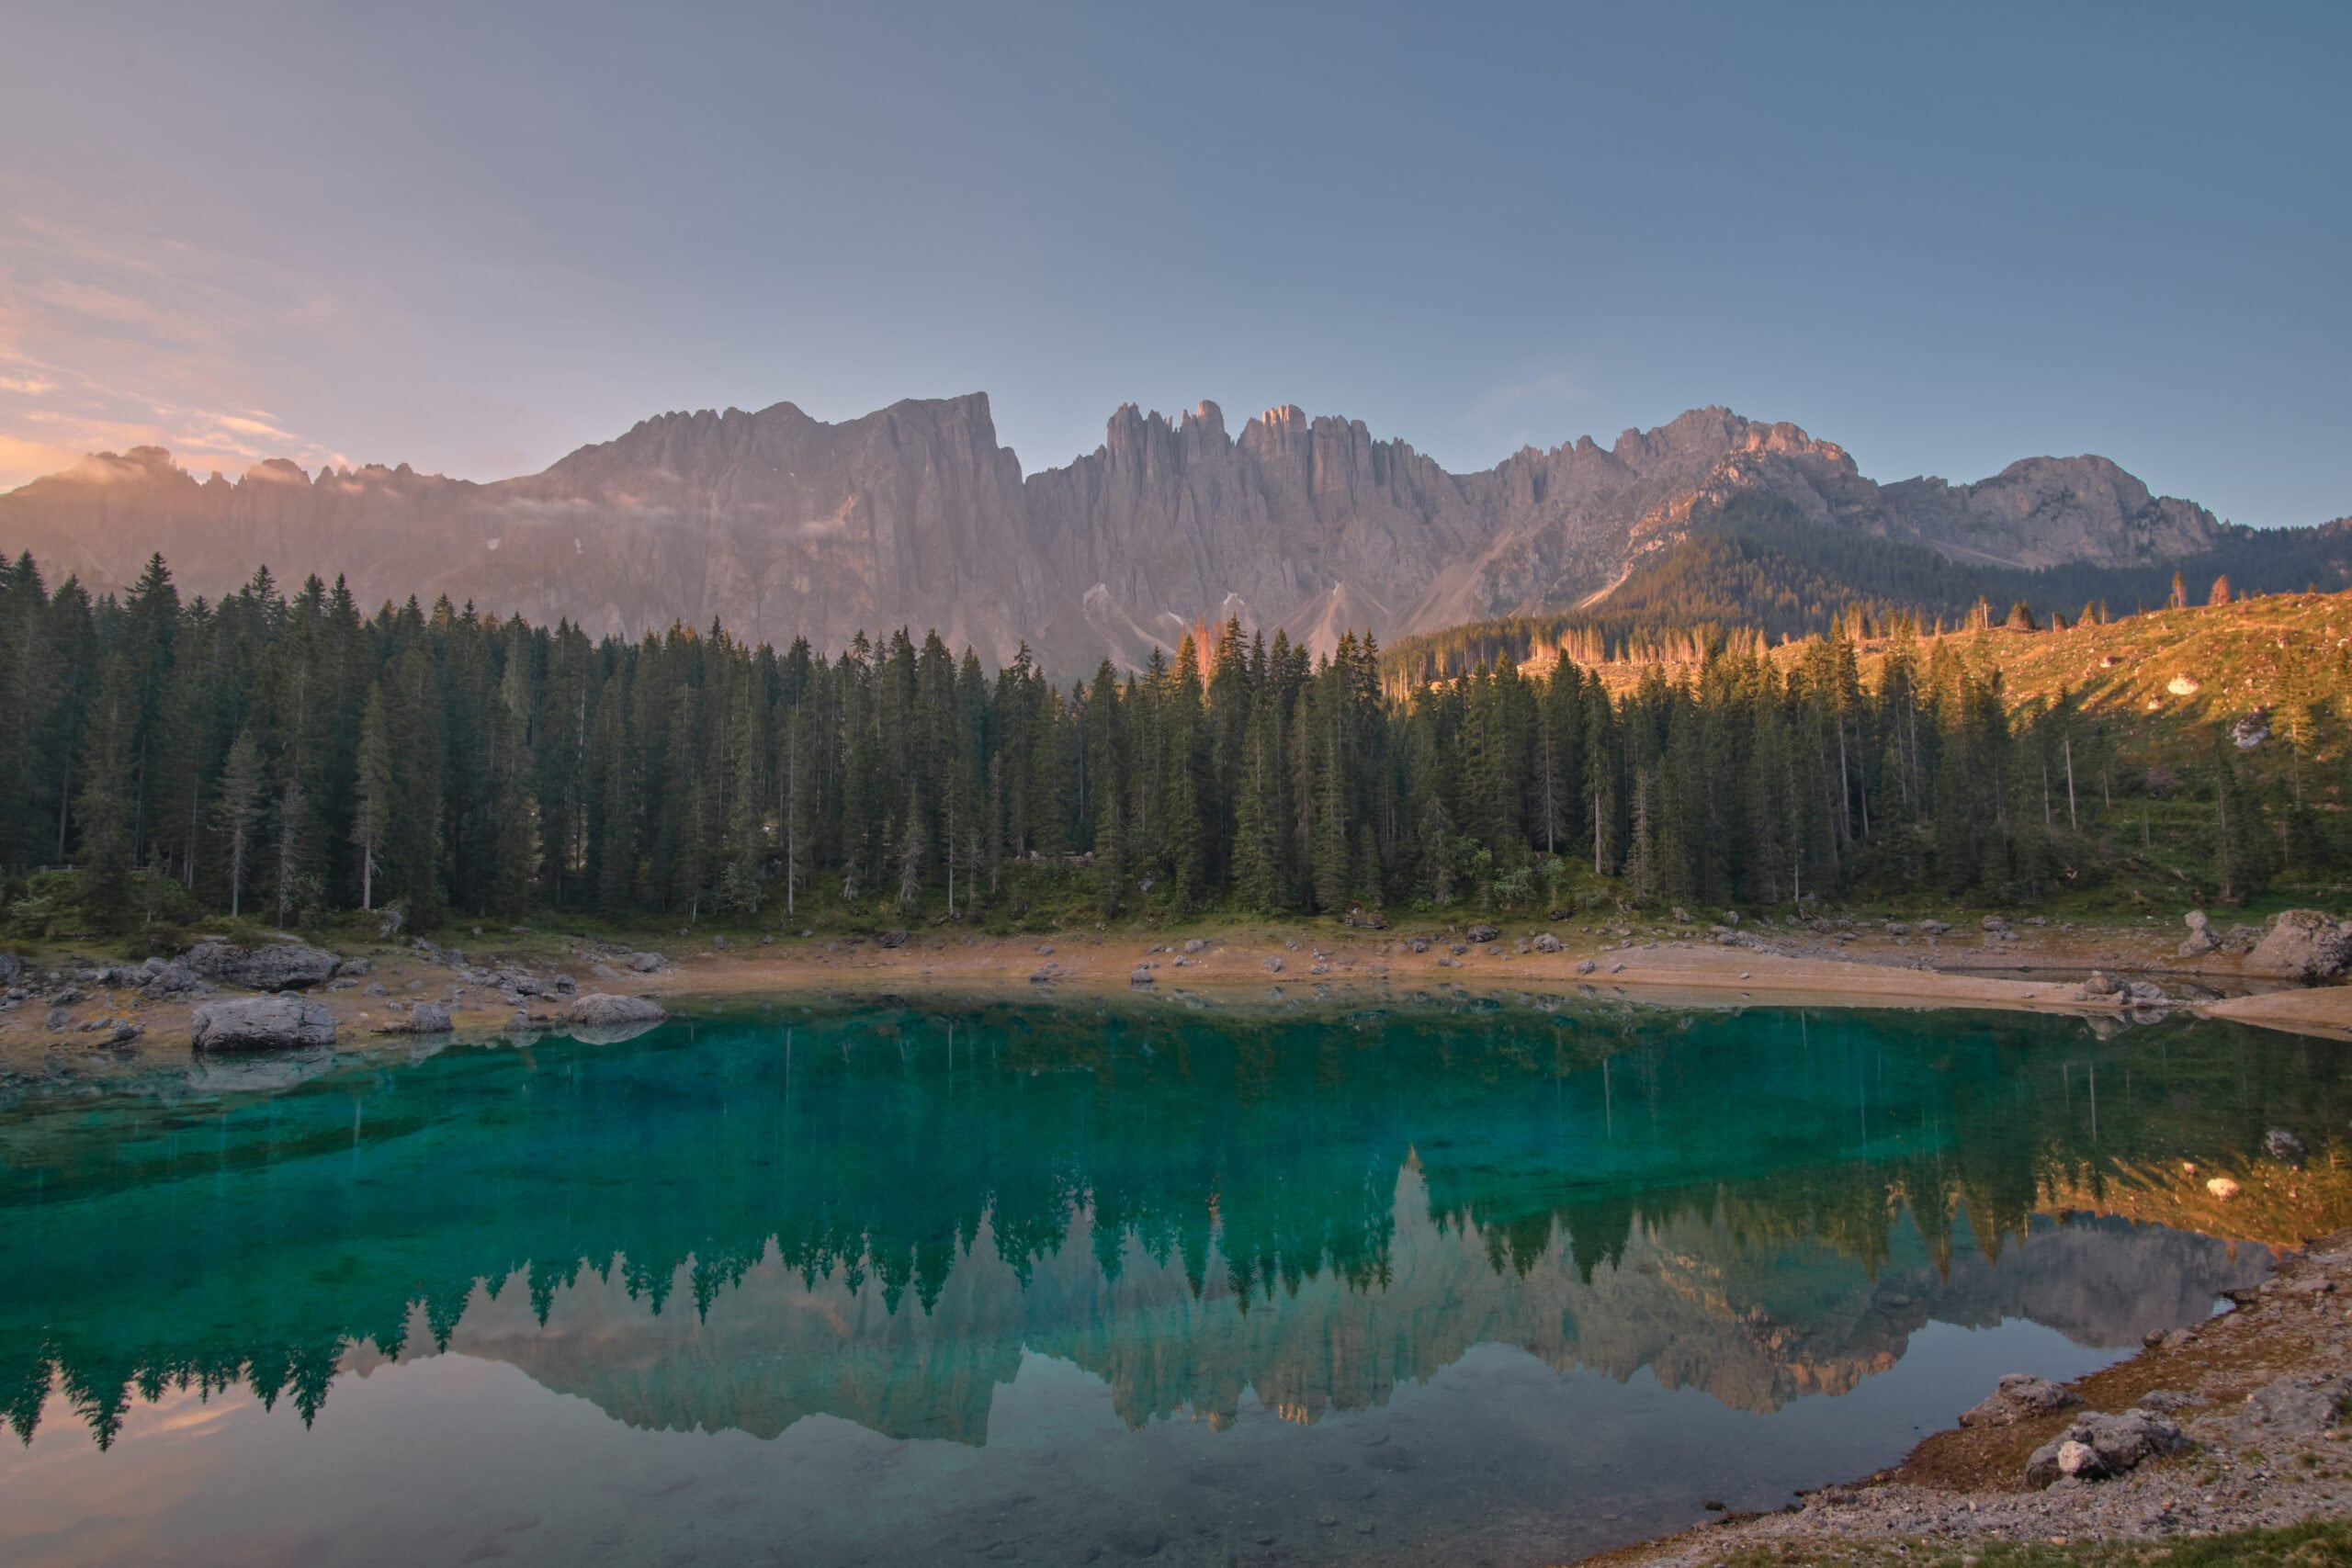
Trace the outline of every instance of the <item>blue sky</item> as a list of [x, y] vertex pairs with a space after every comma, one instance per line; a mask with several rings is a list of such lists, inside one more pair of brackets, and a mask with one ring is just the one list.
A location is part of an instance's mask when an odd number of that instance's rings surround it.
[[790, 401], [831, 419], [907, 397], [989, 391], [1001, 436], [1033, 470], [1093, 447], [1113, 407], [1220, 401], [1232, 423], [1277, 401], [1358, 417], [1459, 468], [1716, 401], [1845, 443], [1871, 476], [1978, 478], [2025, 454], [2096, 451], [2243, 523], [2311, 523], [2351, 512], [2352, 142], [2340, 90], [2352, 6], [1014, 6], [173, 5], [12, 0], [0, 54], [0, 485], [100, 447], [158, 439], [200, 467], [240, 468], [257, 456], [401, 462], [486, 479], [534, 468], [658, 411]]

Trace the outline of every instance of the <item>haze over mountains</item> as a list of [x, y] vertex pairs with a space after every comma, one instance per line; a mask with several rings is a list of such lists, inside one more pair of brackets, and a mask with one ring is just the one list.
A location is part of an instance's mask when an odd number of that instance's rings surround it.
[[362, 604], [441, 594], [496, 613], [632, 636], [683, 621], [780, 645], [801, 635], [823, 650], [908, 624], [1001, 661], [1026, 641], [1052, 670], [1083, 672], [1105, 655], [1132, 667], [1197, 623], [1233, 616], [1328, 649], [1344, 628], [1395, 638], [1489, 617], [1603, 604], [1636, 565], [1716, 523], [1734, 501], [1758, 497], [1823, 538], [1876, 539], [1965, 565], [2011, 569], [2155, 566], [2251, 536], [2189, 502], [2160, 497], [2107, 458], [2031, 457], [1975, 485], [1926, 478], [1878, 485], [1837, 445], [1713, 407], [1692, 411], [1655, 430], [1519, 452], [1484, 472], [1451, 474], [1402, 441], [1375, 439], [1363, 423], [1274, 408], [1231, 433], [1213, 402], [1171, 420], [1125, 405], [1111, 416], [1103, 446], [1067, 466], [1026, 475], [996, 434], [986, 395], [907, 401], [833, 425], [783, 402], [760, 412], [668, 413], [571, 454], [541, 473], [485, 484], [376, 466], [308, 472], [282, 459], [200, 481], [154, 446], [100, 456], [0, 496], [0, 546], [99, 589], [123, 585], [160, 549], [187, 592], [220, 593], [266, 562], [282, 582], [344, 574]]

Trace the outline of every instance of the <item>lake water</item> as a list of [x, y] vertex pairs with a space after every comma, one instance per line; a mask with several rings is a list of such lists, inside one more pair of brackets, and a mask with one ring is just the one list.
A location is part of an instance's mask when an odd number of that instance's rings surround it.
[[0, 1392], [19, 1440], [0, 1446], [0, 1561], [32, 1563], [769, 1562], [1548, 1562], [1577, 1555], [1887, 1464], [2015, 1370], [2070, 1377], [2107, 1363], [2267, 1271], [2264, 1249], [2119, 1216], [2184, 1161], [2245, 1170], [2270, 1125], [2296, 1127], [2324, 1161], [2352, 1108], [2336, 1046], [2184, 1021], [2097, 1039], [2078, 1021], [1971, 1014], [1497, 1009], [1320, 1015], [1000, 1006], [924, 1011], [891, 1005], [719, 1009], [617, 1044], [546, 1038], [335, 1061], [229, 1064], [106, 1095], [0, 1109]]

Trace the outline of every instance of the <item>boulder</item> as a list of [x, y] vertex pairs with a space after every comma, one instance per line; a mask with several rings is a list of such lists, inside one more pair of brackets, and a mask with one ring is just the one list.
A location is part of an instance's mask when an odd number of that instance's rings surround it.
[[2282, 1128], [2272, 1128], [2266, 1134], [2265, 1147], [2272, 1157], [2289, 1165], [2301, 1167], [2309, 1154], [2304, 1141], [2291, 1132]]
[[1555, 953], [1562, 951], [1562, 944], [1557, 937], [1548, 931], [1541, 931], [1532, 940], [1532, 945], [1534, 951], [1549, 953]]
[[368, 976], [371, 972], [369, 960], [359, 955], [341, 960], [334, 972], [337, 977], [348, 978]]
[[2152, 1459], [2187, 1448], [2188, 1440], [2171, 1417], [2143, 1407], [2116, 1414], [2090, 1414], [2075, 1419], [2061, 1436], [2037, 1450], [2030, 1459], [2024, 1477], [2030, 1486], [2046, 1487], [2066, 1474], [2088, 1480], [2118, 1475]]
[[1472, 943], [1485, 943], [1496, 942], [1500, 936], [1499, 929], [1489, 924], [1474, 925], [1465, 934], [1467, 941]]
[[2331, 917], [2313, 909], [2287, 910], [2278, 915], [2249, 957], [2249, 968], [2312, 982], [2342, 975], [2352, 957], [2352, 941]]
[[204, 984], [200, 976], [184, 964], [175, 962], [162, 966], [151, 974], [141, 987], [142, 994], [151, 998], [164, 998], [194, 991]]
[[2247, 1396], [2244, 1407], [2233, 1423], [2240, 1443], [2301, 1444], [2311, 1442], [2339, 1425], [2339, 1411], [2352, 1386], [2352, 1381], [2343, 1377], [2291, 1373], [2277, 1378]]
[[567, 1015], [571, 1023], [592, 1028], [658, 1022], [667, 1015], [661, 1004], [650, 998], [590, 991], [576, 997], [570, 1005]]
[[1268, 972], [1279, 974], [1283, 970], [1283, 960], [1278, 955], [1272, 955], [1263, 960], [1262, 965]]
[[438, 1003], [419, 1002], [410, 1010], [404, 1031], [413, 1033], [442, 1033], [450, 1032], [454, 1026], [447, 1008]]
[[245, 989], [273, 992], [318, 985], [334, 976], [341, 962], [334, 954], [299, 942], [270, 942], [255, 948], [240, 948], [219, 941], [200, 942], [180, 957], [184, 965], [204, 978]]
[[647, 998], [587, 992], [575, 998], [567, 1011], [566, 1030], [575, 1040], [591, 1044], [616, 1044], [658, 1027], [666, 1014], [659, 1004]]
[[1917, 928], [1920, 932], [1931, 936], [1939, 936], [1949, 933], [1951, 928], [1947, 922], [1933, 919], [1925, 919], [1917, 922]]
[[2116, 997], [2120, 992], [2120, 987], [2101, 971], [2095, 970], [2078, 988], [2080, 996], [2085, 999], [2091, 999]]
[[906, 944], [909, 934], [904, 929], [887, 932], [877, 938], [877, 946], [886, 949], [896, 949]]
[[1148, 967], [1139, 965], [1131, 973], [1130, 980], [1131, 986], [1147, 987], [1156, 984], [1155, 979]]
[[639, 973], [650, 973], [664, 967], [665, 960], [658, 953], [639, 952], [628, 955], [625, 961], [628, 968]]
[[2001, 1377], [1995, 1392], [1959, 1418], [1962, 1427], [2002, 1427], [2081, 1403], [2077, 1394], [2030, 1374], [2013, 1373]]
[[311, 1048], [334, 1045], [337, 1032], [334, 1015], [323, 1004], [288, 995], [220, 999], [197, 1006], [191, 1013], [191, 1043], [197, 1051]]
[[1207, 944], [1204, 940], [1196, 938], [1186, 941], [1182, 950], [1188, 955], [1196, 955], [1205, 951]]

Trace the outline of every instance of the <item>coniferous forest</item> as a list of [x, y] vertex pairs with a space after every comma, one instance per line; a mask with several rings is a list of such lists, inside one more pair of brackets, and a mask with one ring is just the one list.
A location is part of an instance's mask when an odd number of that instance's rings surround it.
[[1054, 920], [1229, 910], [1268, 915], [1666, 904], [1767, 908], [1857, 891], [2016, 902], [2096, 885], [2169, 835], [2169, 874], [2198, 895], [2241, 900], [2283, 866], [2318, 876], [2343, 856], [2314, 788], [2250, 776], [2218, 728], [2188, 781], [2124, 758], [2108, 723], [2071, 699], [2009, 704], [1998, 675], [1897, 627], [1870, 682], [1842, 630], [1775, 661], [1759, 637], [1724, 638], [1688, 679], [1656, 672], [1617, 695], [1568, 658], [1539, 676], [1504, 661], [1409, 692], [1384, 688], [1379, 649], [1350, 636], [1329, 660], [1227, 624], [1140, 672], [1057, 684], [1024, 654], [998, 671], [906, 630], [840, 652], [742, 646], [717, 626], [626, 642], [413, 602], [365, 613], [338, 583], [281, 589], [265, 570], [217, 603], [180, 596], [161, 558], [119, 598], [46, 581], [28, 556], [0, 570], [0, 829], [12, 935], [121, 932], [229, 914], [287, 926], [359, 909], [413, 931], [455, 918], [519, 921], [548, 910], [619, 921]]

